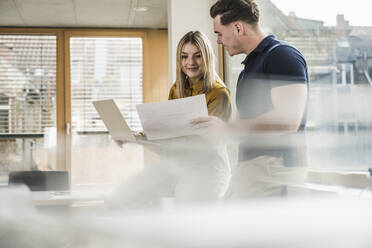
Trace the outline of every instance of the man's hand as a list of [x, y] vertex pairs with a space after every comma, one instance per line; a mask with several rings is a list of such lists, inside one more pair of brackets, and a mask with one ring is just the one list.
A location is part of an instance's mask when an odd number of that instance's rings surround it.
[[223, 134], [228, 131], [228, 125], [223, 121], [217, 117], [213, 116], [209, 116], [207, 117], [200, 117], [192, 119], [190, 122], [191, 125], [194, 130], [198, 130], [201, 134], [202, 135], [211, 136], [219, 135]]

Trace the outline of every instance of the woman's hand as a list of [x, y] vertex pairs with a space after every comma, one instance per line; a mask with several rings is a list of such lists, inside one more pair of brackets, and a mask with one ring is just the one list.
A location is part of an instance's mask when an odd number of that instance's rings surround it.
[[134, 134], [134, 135], [137, 141], [138, 140], [147, 140], [146, 134], [142, 131], [140, 132], [138, 132]]
[[128, 143], [126, 141], [118, 140], [114, 140], [117, 145], [121, 148], [122, 148], [125, 143]]
[[[134, 134], [135, 139], [138, 140], [147, 140], [147, 138], [144, 132], [142, 131], [140, 132], [138, 132]], [[124, 144], [133, 142], [134, 141], [118, 140], [114, 140], [117, 145], [122, 148]]]

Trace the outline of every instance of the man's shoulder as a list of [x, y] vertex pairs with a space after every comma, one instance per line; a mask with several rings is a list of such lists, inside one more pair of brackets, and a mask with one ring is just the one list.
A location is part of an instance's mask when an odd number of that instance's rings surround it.
[[270, 44], [266, 50], [267, 56], [274, 57], [280, 57], [284, 56], [285, 57], [292, 56], [296, 56], [300, 57], [304, 59], [304, 57], [300, 51], [294, 46], [290, 44], [285, 41], [276, 39], [277, 38], [273, 38], [270, 43]]
[[287, 56], [293, 54], [303, 57], [303, 56], [299, 50], [297, 48], [290, 44], [284, 41], [278, 40], [273, 40], [268, 48], [266, 52], [269, 56], [276, 56], [285, 55]]
[[274, 39], [271, 45], [271, 50], [266, 52], [267, 53], [264, 59], [264, 65], [263, 63], [265, 73], [278, 78], [283, 78], [287, 80], [293, 81], [297, 81], [308, 82], [307, 68], [307, 64], [304, 57], [298, 49], [284, 41]]
[[269, 35], [262, 41], [257, 49], [259, 55], [257, 58], [265, 64], [263, 64], [264, 68], [268, 62], [271, 64], [283, 64], [283, 61], [287, 61], [293, 59], [293, 60], [302, 61], [301, 65], [302, 64], [306, 65], [305, 58], [297, 48], [283, 40], [278, 39], [273, 35]]
[[265, 61], [270, 63], [271, 64], [279, 64], [283, 65], [283, 62], [291, 64], [290, 61], [296, 62], [300, 64], [302, 66], [306, 67], [306, 61], [304, 56], [303, 55], [297, 48], [290, 44], [284, 41], [274, 39], [266, 51]]

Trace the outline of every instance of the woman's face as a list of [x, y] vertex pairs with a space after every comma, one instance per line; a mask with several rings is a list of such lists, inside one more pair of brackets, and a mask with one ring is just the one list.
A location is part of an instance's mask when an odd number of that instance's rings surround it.
[[204, 70], [202, 60], [202, 56], [200, 51], [196, 46], [191, 43], [187, 43], [182, 47], [181, 54], [181, 68], [183, 72], [187, 75], [190, 81], [195, 81], [199, 80], [202, 76], [204, 72]]

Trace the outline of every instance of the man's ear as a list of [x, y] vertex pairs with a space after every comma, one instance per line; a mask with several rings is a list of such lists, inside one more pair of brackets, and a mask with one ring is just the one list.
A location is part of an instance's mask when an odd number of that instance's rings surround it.
[[244, 34], [244, 25], [240, 22], [238, 21], [234, 23], [234, 27], [237, 33], [240, 35]]

